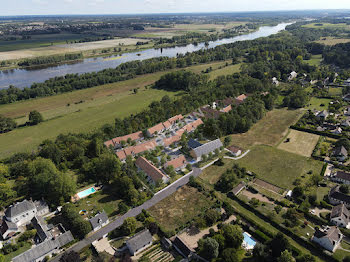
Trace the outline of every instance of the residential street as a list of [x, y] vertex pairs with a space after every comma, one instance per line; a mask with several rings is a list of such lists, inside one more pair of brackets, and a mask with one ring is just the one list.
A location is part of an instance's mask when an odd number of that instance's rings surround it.
[[[130, 210], [125, 214], [117, 218], [104, 227], [100, 230], [86, 238], [73, 245], [73, 246], [66, 250], [66, 252], [74, 251], [78, 252], [85, 247], [89, 245], [96, 240], [100, 239], [105, 235], [122, 225], [125, 219], [130, 217], [134, 217], [141, 213], [143, 209], [147, 209], [151, 207], [170, 195], [189, 182], [189, 177], [192, 176], [196, 177], [201, 174], [202, 170], [213, 164], [216, 161], [216, 159], [202, 168], [194, 168], [193, 171], [184, 176], [165, 188], [155, 194], [152, 198], [141, 205]], [[58, 262], [63, 253], [53, 258], [49, 261]]]

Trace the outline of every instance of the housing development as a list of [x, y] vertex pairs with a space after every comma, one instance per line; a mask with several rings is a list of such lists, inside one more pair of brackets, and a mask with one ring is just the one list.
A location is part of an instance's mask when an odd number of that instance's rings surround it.
[[[336, 9], [327, 10], [328, 4], [320, 0], [318, 10], [309, 10], [307, 2], [270, 1], [278, 10], [292, 9], [297, 11], [263, 11], [267, 2], [252, 0], [234, 3], [237, 10], [248, 5], [262, 9], [249, 12], [234, 12], [220, 9], [222, 2], [199, 3], [195, 0], [184, 3], [145, 1], [85, 1], [31, 1], [31, 7], [26, 1], [18, 0], [18, 15], [10, 17], [14, 3], [4, 3], [0, 14], [0, 262], [106, 262], [117, 261], [164, 262], [177, 261], [230, 262], [350, 262], [350, 10], [339, 0], [332, 3]], [[132, 5], [140, 13], [161, 10], [160, 14], [86, 15], [48, 15], [65, 10], [69, 13], [114, 13], [117, 5], [123, 13]], [[24, 15], [28, 12], [46, 12], [37, 16]], [[188, 13], [194, 8], [207, 11], [203, 13]], [[232, 8], [231, 1], [224, 1], [226, 8]]]

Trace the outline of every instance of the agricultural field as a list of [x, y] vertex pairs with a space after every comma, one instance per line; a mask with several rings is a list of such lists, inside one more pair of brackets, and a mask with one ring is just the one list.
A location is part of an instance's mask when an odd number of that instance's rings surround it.
[[349, 29], [350, 31], [350, 25], [348, 25], [345, 23], [334, 24], [330, 23], [312, 23], [304, 25], [302, 27], [310, 28], [323, 29]]
[[300, 110], [289, 110], [285, 108], [281, 109], [275, 109], [267, 113], [265, 117], [256, 123], [248, 132], [241, 134], [235, 134], [231, 136], [232, 140], [231, 144], [238, 146], [246, 150], [250, 147], [254, 145], [259, 145], [261, 144], [273, 146], [279, 142], [286, 134], [290, 125], [294, 124], [301, 116], [303, 112]]
[[350, 39], [344, 38], [324, 37], [326, 38], [323, 38], [317, 41], [316, 42], [321, 44], [333, 46], [334, 45], [342, 43], [346, 43], [350, 42]]
[[320, 174], [323, 164], [322, 162], [311, 159], [295, 154], [284, 151], [273, 147], [260, 145], [261, 146], [254, 146], [248, 154], [241, 159], [236, 161], [240, 166], [247, 168], [247, 170], [251, 171], [257, 174], [257, 177], [262, 179], [272, 184], [280, 187], [284, 189], [288, 189], [293, 187], [293, 181], [297, 178], [299, 178], [310, 171], [314, 174]]
[[225, 29], [227, 29], [246, 24], [246, 22], [241, 22], [234, 22], [215, 24], [193, 24], [195, 23], [187, 24], [177, 24], [167, 27], [163, 28], [151, 27], [146, 27], [144, 31], [138, 32], [132, 35], [135, 37], [144, 38], [171, 38], [174, 36], [178, 36], [183, 35], [189, 32], [203, 33], [210, 34], [217, 33], [221, 33]]
[[323, 98], [312, 97], [310, 101], [308, 106], [306, 108], [311, 110], [315, 109], [319, 111], [326, 110], [328, 109], [328, 105], [332, 100], [333, 99]]
[[[3, 50], [0, 54], [0, 60], [12, 60], [17, 59], [30, 58], [42, 56], [54, 55], [70, 53], [88, 51], [98, 49], [118, 47], [121, 45], [125, 47], [126, 46], [135, 46], [137, 42], [145, 40], [134, 38], [116, 38], [118, 39], [90, 42], [82, 43], [66, 44], [65, 41], [57, 43], [53, 45], [49, 44], [42, 46], [38, 45], [37, 47], [31, 48], [23, 46], [14, 50], [7, 51]], [[1, 44], [0, 49], [1, 51]]]
[[148, 210], [151, 214], [161, 226], [163, 228], [167, 231], [171, 231], [185, 224], [203, 212], [214, 203], [196, 189], [188, 186], [184, 186], [171, 195], [152, 207]]
[[[286, 151], [307, 157], [311, 157], [311, 155], [319, 139], [318, 135], [308, 133], [295, 130], [291, 129], [288, 134], [279, 145], [278, 148]], [[286, 141], [289, 140], [288, 142]]]

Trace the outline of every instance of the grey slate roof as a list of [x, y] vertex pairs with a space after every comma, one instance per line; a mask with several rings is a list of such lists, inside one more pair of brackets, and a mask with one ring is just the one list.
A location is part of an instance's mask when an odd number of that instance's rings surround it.
[[5, 216], [9, 218], [12, 217], [14, 217], [22, 213], [35, 209], [35, 206], [33, 202], [32, 201], [24, 200], [21, 202], [19, 202], [13, 205], [9, 206], [5, 212]]
[[334, 152], [334, 156], [339, 156], [341, 155], [347, 157], [348, 155], [348, 153], [344, 146], [340, 146], [336, 148], [335, 148]]
[[328, 238], [329, 240], [337, 242], [341, 237], [342, 235], [339, 229], [335, 226], [333, 226], [329, 227], [325, 228], [327, 229], [321, 230], [317, 228], [316, 229], [315, 234], [314, 232], [314, 237], [319, 238]]
[[345, 180], [350, 181], [350, 173], [349, 173], [342, 171], [337, 171], [334, 175], [335, 178], [341, 179]]
[[190, 248], [184, 240], [183, 240], [178, 236], [177, 235], [173, 242], [173, 245], [176, 246], [176, 247], [184, 257], [189, 257], [193, 252], [194, 254], [194, 250]]
[[188, 146], [192, 149], [196, 148], [200, 146], [201, 146], [203, 145], [199, 142], [193, 139], [190, 139], [188, 142]]
[[38, 212], [42, 210], [43, 209], [48, 208], [48, 207], [47, 203], [43, 200], [36, 200], [38, 201], [34, 201], [34, 205], [36, 206]]
[[150, 233], [148, 229], [147, 229], [138, 233], [128, 240], [126, 243], [129, 246], [135, 251], [138, 250], [143, 247], [147, 244], [153, 241], [152, 235]]
[[232, 189], [232, 193], [235, 195], [237, 195], [242, 189], [246, 187], [245, 183], [243, 182], [244, 181], [240, 182], [237, 186]]
[[341, 217], [343, 221], [347, 224], [349, 223], [350, 215], [350, 214], [348, 210], [343, 203], [338, 205], [333, 207], [332, 210], [330, 217], [330, 218], [334, 218]]
[[202, 155], [206, 155], [210, 153], [211, 152], [215, 151], [215, 149], [218, 149], [223, 146], [222, 141], [221, 143], [220, 139], [216, 139], [203, 145], [193, 149], [194, 152], [197, 157], [201, 157]]
[[12, 259], [13, 262], [32, 262], [39, 258], [45, 256], [50, 253], [56, 249], [58, 250], [61, 247], [65, 245], [74, 240], [74, 239], [70, 231], [67, 231], [59, 236], [55, 239], [53, 240], [49, 240], [45, 241], [34, 247], [19, 255]]
[[35, 216], [31, 221], [33, 226], [37, 231], [37, 235], [41, 242], [45, 241], [46, 239], [50, 239], [52, 236], [50, 232], [49, 231], [48, 225], [46, 223], [43, 218], [39, 216]]
[[346, 204], [349, 205], [350, 203], [350, 196], [343, 193], [339, 191], [340, 185], [338, 185], [334, 187], [330, 190], [329, 194], [329, 198], [330, 197], [334, 199], [338, 199], [336, 200], [342, 201]]
[[93, 229], [94, 229], [100, 226], [108, 221], [108, 217], [106, 213], [105, 212], [105, 211], [102, 212], [97, 214], [89, 220], [91, 224]]

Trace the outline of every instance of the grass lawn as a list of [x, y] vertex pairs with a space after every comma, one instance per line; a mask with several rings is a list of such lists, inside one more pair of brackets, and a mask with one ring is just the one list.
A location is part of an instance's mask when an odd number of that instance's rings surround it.
[[31, 244], [27, 242], [28, 243], [25, 243], [23, 247], [21, 247], [17, 250], [16, 251], [11, 253], [7, 255], [5, 255], [5, 257], [4, 262], [11, 262], [13, 258], [30, 249], [31, 248]]
[[320, 174], [322, 167], [322, 162], [311, 159], [295, 154], [284, 151], [273, 147], [260, 145], [253, 147], [249, 153], [241, 159], [236, 161], [240, 166], [245, 167], [250, 171], [256, 173], [258, 177], [284, 189], [288, 189], [293, 187], [293, 181], [305, 174], [312, 169], [313, 174]]
[[214, 203], [196, 189], [191, 187], [184, 186], [178, 190], [173, 194], [163, 200], [148, 210], [150, 213], [163, 228], [168, 231], [175, 230], [203, 212]]
[[264, 118], [259, 121], [247, 132], [243, 134], [236, 134], [232, 135], [232, 144], [244, 148], [242, 149], [247, 149], [252, 146], [262, 144], [274, 146], [276, 144], [283, 138], [288, 130], [289, 126], [295, 123], [301, 116], [303, 112], [300, 110], [289, 110], [284, 108], [282, 109], [275, 109], [268, 112]]
[[117, 215], [118, 207], [119, 202], [121, 202], [121, 200], [106, 192], [100, 191], [87, 197], [82, 199], [75, 203], [75, 206], [79, 208], [79, 210], [86, 210], [89, 217], [92, 216], [99, 211], [100, 211], [104, 210], [109, 217]]
[[226, 170], [227, 169], [232, 167], [233, 165], [233, 160], [223, 159], [224, 165], [222, 166], [212, 165], [204, 170], [200, 176], [201, 178], [210, 184], [213, 185], [219, 180], [221, 176]]
[[219, 76], [227, 75], [231, 75], [235, 73], [240, 71], [241, 64], [242, 63], [238, 64], [226, 66], [220, 69], [215, 70], [209, 73], [210, 77], [210, 80], [212, 80], [218, 77]]
[[[341, 250], [338, 248], [334, 254], [333, 257], [337, 259], [339, 260], [337, 261], [342, 261], [346, 256], [350, 256], [350, 243], [347, 242], [343, 240], [341, 243], [341, 247], [345, 249], [347, 249], [345, 250]], [[347, 250], [348, 250], [349, 251], [345, 251]]]
[[342, 88], [329, 88], [328, 93], [330, 96], [342, 96]]
[[310, 65], [315, 66], [319, 66], [322, 60], [322, 56], [321, 54], [319, 55], [312, 55], [310, 60], [304, 60], [304, 62], [308, 63]]
[[281, 142], [278, 147], [280, 149], [293, 153], [308, 157], [310, 157], [318, 141], [319, 137], [318, 135], [308, 133], [295, 130], [290, 130], [286, 138], [289, 138], [290, 140], [289, 142], [281, 141]]
[[306, 108], [311, 110], [314, 109], [321, 111], [323, 110], [327, 110], [328, 108], [329, 102], [333, 101], [330, 99], [324, 98], [320, 98], [312, 97], [309, 104]]

